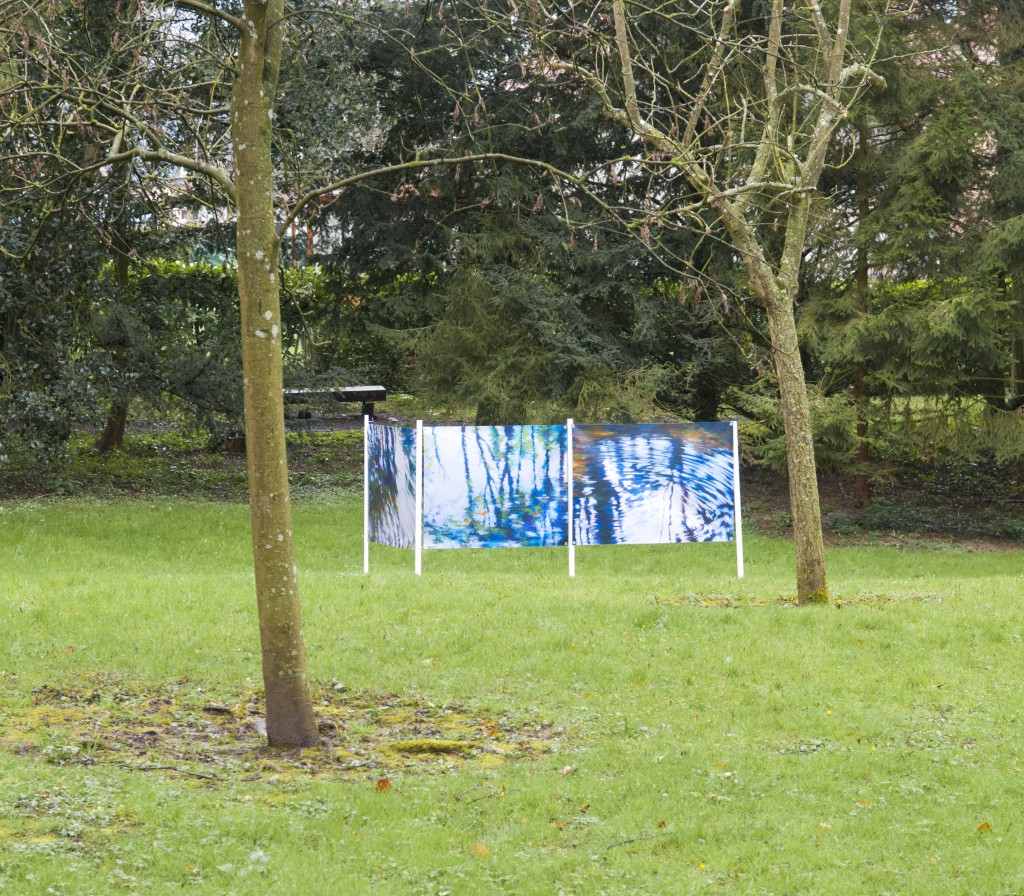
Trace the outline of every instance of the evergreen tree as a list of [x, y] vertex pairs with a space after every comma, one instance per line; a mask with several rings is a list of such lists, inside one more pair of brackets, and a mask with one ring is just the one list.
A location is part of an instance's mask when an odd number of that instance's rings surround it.
[[[965, 3], [951, 11], [948, 4], [917, 4], [914, 15], [891, 23], [889, 42], [913, 52], [891, 56], [884, 70], [888, 87], [861, 106], [847, 142], [856, 163], [833, 182], [833, 201], [839, 213], [829, 251], [818, 258], [817, 276], [807, 279], [801, 325], [834, 390], [852, 387], [860, 418], [858, 497], [867, 504], [867, 442], [904, 441], [902, 453], [952, 451], [974, 456], [986, 446], [1002, 454], [1020, 452], [1020, 436], [1005, 418], [1006, 396], [1015, 404], [1010, 349], [1020, 344], [1020, 305], [1014, 293], [1019, 256], [1015, 235], [1021, 180], [1014, 168], [1020, 123], [1018, 76], [1011, 49], [1021, 37], [1017, 4]], [[923, 396], [934, 410], [909, 428], [902, 414], [895, 430], [893, 410]], [[963, 409], [984, 401], [978, 433], [989, 433], [999, 444], [984, 438], [963, 439]]]
[[[369, 44], [360, 58], [360, 71], [386, 89], [378, 101], [388, 127], [369, 163], [391, 164], [409, 149], [448, 147], [455, 153], [487, 150], [541, 160], [576, 177], [557, 180], [526, 166], [494, 160], [425, 172], [411, 179], [405, 172], [349, 196], [330, 219], [329, 229], [339, 242], [329, 257], [346, 295], [360, 297], [347, 321], [389, 358], [395, 386], [414, 386], [398, 359], [416, 357], [419, 385], [438, 397], [477, 407], [478, 421], [511, 421], [559, 415], [635, 418], [667, 411], [705, 418], [717, 414], [724, 382], [748, 375], [733, 320], [717, 302], [689, 302], [699, 288], [681, 289], [680, 280], [642, 244], [650, 241], [648, 216], [634, 214], [649, 186], [647, 174], [631, 162], [625, 135], [606, 120], [594, 95], [566, 78], [538, 78], [526, 35], [495, 26], [474, 4], [446, 4], [437, 10], [382, 8], [380, 39]], [[698, 239], [687, 232], [663, 235], [674, 256], [691, 257]], [[704, 268], [730, 269], [724, 254], [707, 244], [702, 248]]]

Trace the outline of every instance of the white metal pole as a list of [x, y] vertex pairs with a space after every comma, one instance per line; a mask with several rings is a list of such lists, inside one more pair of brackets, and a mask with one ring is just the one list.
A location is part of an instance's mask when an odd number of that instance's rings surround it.
[[415, 575], [421, 575], [422, 571], [423, 529], [423, 431], [422, 420], [417, 420], [415, 445], [416, 465], [415, 480], [416, 484], [415, 503]]
[[744, 565], [741, 502], [740, 475], [740, 462], [738, 432], [738, 425], [737, 421], [732, 421], [733, 437], [733, 464], [734, 486], [734, 519], [738, 577], [741, 580], [744, 576]]
[[364, 574], [369, 575], [369, 534], [370, 530], [369, 515], [370, 496], [369, 483], [369, 433], [370, 419], [368, 415], [364, 415], [364, 523], [363, 527], [364, 553]]
[[566, 425], [567, 433], [567, 450], [566, 473], [568, 508], [567, 514], [568, 528], [568, 555], [569, 577], [575, 577], [574, 513], [573, 452], [573, 440], [574, 420], [569, 418]]

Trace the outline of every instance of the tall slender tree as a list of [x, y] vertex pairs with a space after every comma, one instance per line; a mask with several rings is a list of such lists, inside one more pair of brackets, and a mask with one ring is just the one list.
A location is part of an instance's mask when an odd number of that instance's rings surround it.
[[854, 18], [852, 0], [826, 5], [814, 0], [756, 3], [722, 0], [670, 9], [617, 0], [605, 3], [529, 4], [517, 20], [532, 23], [539, 70], [551, 77], [579, 78], [600, 98], [605, 116], [633, 135], [632, 158], [646, 167], [651, 178], [649, 229], [701, 228], [725, 241], [745, 269], [749, 288], [765, 309], [782, 406], [796, 547], [798, 600], [803, 603], [827, 600], [827, 586], [810, 412], [794, 315], [802, 264], [820, 218], [819, 185], [835, 133], [864, 89], [883, 80], [872, 70], [881, 22], [889, 12], [884, 2]]
[[[17, 137], [15, 153], [21, 158], [28, 143], [40, 157], [59, 158], [68, 177], [94, 176], [121, 167], [141, 166], [163, 179], [165, 191], [173, 192], [183, 181], [179, 171], [201, 176], [216, 189], [217, 200], [237, 209], [239, 294], [252, 535], [269, 741], [276, 745], [309, 745], [319, 740], [309, 687], [295, 563], [283, 418], [280, 288], [277, 268], [281, 237], [275, 222], [274, 113], [287, 22], [284, 0], [245, 0], [241, 5], [185, 0], [112, 4], [108, 55], [84, 68], [72, 49], [78, 31], [69, 25], [80, 5], [36, 0], [5, 3], [2, 38], [8, 62], [0, 101], [7, 112], [2, 136], [7, 147]], [[63, 139], [87, 129], [93, 150], [84, 158], [68, 157]]]

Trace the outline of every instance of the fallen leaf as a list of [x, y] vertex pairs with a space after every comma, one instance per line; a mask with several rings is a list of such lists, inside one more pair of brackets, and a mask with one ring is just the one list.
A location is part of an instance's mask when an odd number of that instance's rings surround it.
[[384, 777], [377, 780], [376, 783], [375, 788], [377, 792], [384, 792], [388, 790], [392, 787], [392, 783], [390, 779], [386, 777]]
[[832, 830], [832, 826], [828, 823], [826, 822], [821, 822], [820, 824], [819, 822], [819, 827], [824, 830]]
[[984, 822], [978, 826], [977, 831], [979, 833], [988, 833], [992, 831], [991, 825], [987, 822]]
[[487, 859], [491, 859], [491, 853], [487, 847], [483, 844], [479, 842], [475, 844], [475, 849], [483, 858]]
[[586, 803], [580, 807], [579, 812], [582, 814], [586, 814], [590, 808], [590, 804]]
[[660, 830], [666, 828], [667, 824], [667, 819], [664, 819], [664, 818], [659, 821], [657, 826]]

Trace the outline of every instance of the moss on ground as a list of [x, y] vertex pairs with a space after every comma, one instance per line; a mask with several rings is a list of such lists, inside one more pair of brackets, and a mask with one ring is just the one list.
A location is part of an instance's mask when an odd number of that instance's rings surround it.
[[549, 726], [500, 724], [459, 704], [434, 705], [408, 697], [322, 688], [314, 698], [322, 739], [320, 746], [303, 749], [276, 749], [266, 746], [261, 699], [252, 693], [230, 703], [209, 701], [175, 684], [156, 688], [119, 682], [108, 688], [43, 686], [34, 691], [32, 704], [6, 714], [0, 729], [0, 750], [38, 756], [48, 762], [63, 765], [114, 765], [132, 770], [160, 772], [214, 784], [239, 779], [251, 781], [300, 775], [322, 775], [378, 777], [390, 773], [430, 773], [461, 768], [493, 768], [507, 761], [537, 757], [551, 750], [559, 736]]

